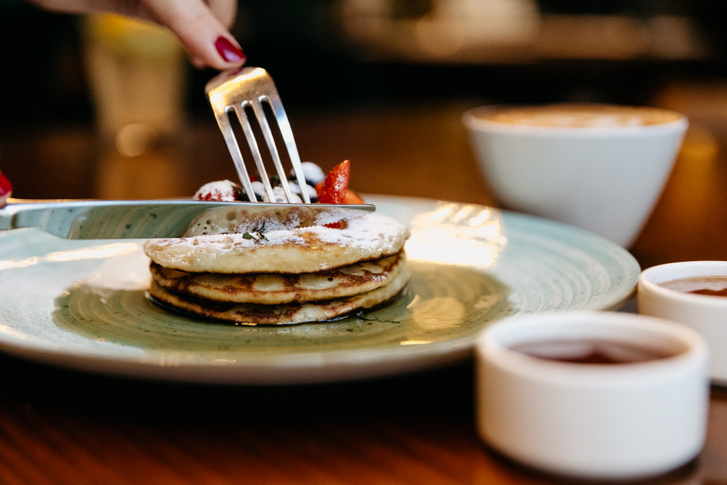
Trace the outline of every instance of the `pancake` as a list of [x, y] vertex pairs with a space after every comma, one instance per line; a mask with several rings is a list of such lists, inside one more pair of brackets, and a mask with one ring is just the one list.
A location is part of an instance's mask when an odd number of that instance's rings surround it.
[[149, 296], [160, 304], [185, 314], [234, 323], [238, 325], [284, 325], [337, 319], [355, 311], [372, 308], [393, 299], [404, 289], [410, 278], [409, 272], [405, 269], [387, 285], [367, 292], [347, 297], [313, 302], [272, 305], [265, 305], [246, 303], [227, 303], [190, 297], [167, 290], [153, 281], [148, 291]]
[[154, 281], [160, 286], [175, 293], [223, 302], [271, 304], [325, 300], [346, 297], [370, 291], [388, 284], [400, 274], [405, 264], [405, 256], [403, 250], [395, 255], [334, 269], [313, 273], [298, 274], [262, 273], [232, 274], [206, 273], [191, 273], [162, 267], [155, 263], [151, 264], [150, 268]]
[[252, 237], [248, 234], [203, 235], [190, 237], [147, 240], [144, 245], [145, 252], [153, 262], [165, 268], [191, 272], [204, 272], [230, 274], [255, 273], [282, 273], [291, 274], [310, 273], [337, 268], [396, 254], [402, 249], [409, 234], [408, 228], [390, 217], [374, 213], [348, 221], [347, 228], [339, 229], [317, 226], [266, 232], [258, 237]]
[[212, 235], [257, 232], [262, 226], [267, 232], [299, 227], [323, 225], [325, 221], [332, 220], [333, 215], [328, 212], [311, 211], [304, 206], [294, 208], [288, 207], [282, 211], [277, 209], [274, 205], [262, 211], [259, 207], [251, 208], [242, 204], [238, 206], [230, 206], [208, 210], [196, 217], [187, 229], [184, 236], [189, 237], [204, 235]]

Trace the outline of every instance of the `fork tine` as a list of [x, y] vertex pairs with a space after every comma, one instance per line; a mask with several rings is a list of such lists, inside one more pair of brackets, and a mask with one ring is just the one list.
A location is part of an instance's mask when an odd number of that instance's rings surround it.
[[[292, 202], [293, 200], [289, 185], [287, 182], [287, 175], [282, 165], [280, 155], [277, 149], [271, 128], [270, 128], [268, 120], [263, 108], [262, 103], [266, 101], [270, 104], [268, 97], [262, 96], [256, 101], [251, 102], [252, 107], [265, 140], [270, 154], [271, 154], [276, 171], [281, 180], [281, 185], [288, 201]], [[260, 159], [260, 164], [262, 164], [262, 159]], [[257, 157], [255, 162], [258, 163]]]
[[275, 96], [268, 95], [268, 102], [274, 114], [282, 137], [285, 144], [292, 167], [301, 192], [301, 197], [305, 203], [310, 203], [310, 199], [307, 190], [305, 190], [305, 179], [299, 154], [293, 133], [288, 118], [276, 90]]
[[[254, 102], [246, 101], [235, 110], [237, 114], [245, 137], [247, 141], [257, 169], [264, 186], [267, 195], [270, 201], [274, 201], [275, 199], [273, 191], [259, 148], [255, 135], [252, 129], [246, 108], [249, 107], [255, 111]], [[257, 119], [256, 111], [255, 115]]]
[[239, 146], [231, 126], [229, 117], [232, 110], [236, 114], [253, 157], [257, 170], [261, 177], [267, 194], [270, 200], [274, 200], [273, 191], [256, 138], [251, 127], [252, 115], [262, 133], [288, 202], [293, 200], [285, 169], [267, 116], [263, 104], [267, 103], [272, 112], [293, 169], [293, 173], [301, 190], [301, 198], [306, 203], [310, 203], [301, 162], [291, 127], [274, 83], [264, 69], [247, 67], [240, 70], [222, 73], [208, 83], [206, 89], [207, 94], [244, 189], [251, 201], [256, 201], [247, 169]]
[[250, 176], [243, 161], [243, 157], [230, 123], [229, 117], [230, 111], [234, 111], [239, 117], [239, 113], [234, 109], [224, 109], [216, 114], [217, 122], [233, 161], [239, 178], [242, 184], [244, 190], [247, 195], [249, 200], [253, 202], [257, 200], [254, 194]]

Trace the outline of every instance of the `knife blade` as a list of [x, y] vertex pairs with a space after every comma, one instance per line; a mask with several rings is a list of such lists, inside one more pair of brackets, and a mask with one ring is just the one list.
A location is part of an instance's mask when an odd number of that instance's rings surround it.
[[[350, 205], [229, 202], [178, 200], [71, 200], [35, 201], [10, 198], [6, 206], [0, 209], [0, 231], [22, 228], [36, 228], [65, 239], [110, 239], [184, 237], [191, 225], [198, 224], [197, 232], [204, 233], [204, 223], [211, 221], [227, 221], [231, 232], [244, 232], [248, 230], [259, 230], [263, 223], [266, 230], [287, 229], [298, 227], [329, 224], [358, 217], [374, 211], [375, 207], [369, 204]], [[237, 223], [233, 229], [232, 222]]]

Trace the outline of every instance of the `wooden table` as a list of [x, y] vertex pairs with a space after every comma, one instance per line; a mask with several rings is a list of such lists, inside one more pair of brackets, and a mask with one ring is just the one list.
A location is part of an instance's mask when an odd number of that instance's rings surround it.
[[[0, 483], [120, 484], [357, 483], [515, 484], [548, 483], [557, 480], [512, 463], [488, 450], [479, 440], [474, 429], [472, 364], [469, 360], [453, 366], [389, 378], [333, 384], [272, 387], [197, 385], [141, 381], [75, 372], [2, 356], [0, 383]], [[346, 158], [352, 159], [352, 185], [362, 192], [418, 196], [486, 204], [494, 203], [479, 173], [458, 116], [470, 104], [454, 102], [438, 105], [343, 110], [332, 113], [290, 113], [303, 159], [316, 161], [327, 168]], [[236, 177], [218, 132], [207, 121], [191, 124], [174, 144], [137, 157], [122, 158], [84, 126], [1, 134], [0, 169], [14, 181], [16, 197], [86, 197], [137, 198], [189, 195], [204, 181]], [[632, 251], [643, 267], [684, 259], [727, 259], [727, 190], [727, 155], [721, 154], [709, 132], [697, 131], [689, 136], [661, 202]], [[727, 389], [712, 388], [707, 445], [696, 461], [653, 482], [666, 484], [727, 483]]]

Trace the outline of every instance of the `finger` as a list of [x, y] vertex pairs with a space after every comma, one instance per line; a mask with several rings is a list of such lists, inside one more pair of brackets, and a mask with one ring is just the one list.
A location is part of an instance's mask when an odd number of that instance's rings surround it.
[[[204, 65], [220, 70], [242, 65], [246, 59], [245, 55], [237, 42], [220, 20], [207, 5], [200, 0], [145, 0], [146, 7], [153, 13], [157, 21], [167, 26], [177, 35], [197, 66]], [[227, 1], [224, 6], [220, 0], [215, 0], [215, 9], [231, 24], [234, 19], [234, 9], [237, 4]]]
[[234, 23], [237, 13], [237, 0], [208, 0], [207, 3], [212, 12], [225, 28], [229, 29]]

